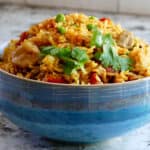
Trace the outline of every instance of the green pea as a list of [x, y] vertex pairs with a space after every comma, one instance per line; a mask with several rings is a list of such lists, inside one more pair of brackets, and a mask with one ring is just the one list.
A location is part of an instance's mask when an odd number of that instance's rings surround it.
[[56, 22], [64, 22], [65, 20], [65, 15], [63, 14], [58, 14], [56, 17]]
[[63, 27], [61, 26], [57, 28], [59, 33], [64, 34], [66, 31], [67, 30]]
[[92, 30], [96, 28], [96, 26], [92, 24], [88, 24], [87, 27], [87, 29], [91, 31]]
[[96, 17], [94, 16], [89, 16], [89, 19], [96, 19]]

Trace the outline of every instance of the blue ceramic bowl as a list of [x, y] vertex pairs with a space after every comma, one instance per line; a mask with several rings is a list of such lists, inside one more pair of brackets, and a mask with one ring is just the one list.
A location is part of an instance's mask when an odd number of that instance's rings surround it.
[[150, 119], [150, 78], [145, 78], [140, 80], [127, 82], [122, 84], [113, 84], [93, 86], [83, 86], [56, 84], [44, 83], [37, 81], [22, 79], [1, 70], [0, 73], [0, 110], [13, 122], [24, 129], [32, 132], [39, 135], [53, 139], [58, 140], [76, 142], [94, 142], [102, 140], [126, 133], [128, 131], [136, 128], [147, 123]]

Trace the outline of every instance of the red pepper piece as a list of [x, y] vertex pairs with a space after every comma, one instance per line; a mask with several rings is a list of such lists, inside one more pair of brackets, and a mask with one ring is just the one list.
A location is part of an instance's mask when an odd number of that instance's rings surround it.
[[20, 36], [20, 38], [18, 42], [17, 41], [17, 45], [20, 45], [24, 40], [28, 38], [29, 34], [28, 32], [23, 32]]
[[100, 18], [99, 20], [103, 22], [106, 21], [110, 21], [110, 19], [108, 18]]
[[61, 77], [56, 76], [52, 75], [49, 75], [47, 78], [47, 82], [58, 83], [65, 83], [65, 80]]
[[90, 77], [90, 83], [93, 84], [97, 84], [101, 83], [101, 79], [100, 78], [97, 74], [98, 73], [92, 73]]

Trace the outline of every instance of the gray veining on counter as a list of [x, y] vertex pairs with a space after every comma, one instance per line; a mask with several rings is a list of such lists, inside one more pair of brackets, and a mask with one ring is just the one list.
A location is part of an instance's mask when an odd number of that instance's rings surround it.
[[[88, 145], [76, 144], [78, 145], [72, 144], [55, 142], [47, 139], [41, 138], [35, 135], [33, 135], [20, 129], [10, 122], [2, 115], [0, 113], [0, 150], [150, 150], [150, 124], [119, 137], [118, 137], [105, 141], [94, 144]], [[1, 43], [19, 35], [19, 33], [27, 29], [30, 25], [38, 22], [46, 18], [57, 14], [61, 12], [66, 13], [80, 11], [78, 10], [70, 10], [46, 8], [34, 8], [23, 6], [8, 5], [4, 5], [0, 4], [0, 43]], [[150, 43], [150, 17], [129, 16], [113, 14], [96, 12], [82, 11], [89, 15], [94, 15], [100, 18], [104, 16], [111, 18], [116, 22], [122, 24], [126, 28], [131, 31], [132, 31], [138, 36], [144, 39]]]

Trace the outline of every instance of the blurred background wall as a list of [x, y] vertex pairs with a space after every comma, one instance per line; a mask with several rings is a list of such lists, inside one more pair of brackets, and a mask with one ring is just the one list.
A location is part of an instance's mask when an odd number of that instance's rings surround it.
[[150, 15], [150, 0], [0, 0], [0, 4], [5, 3], [13, 3], [29, 5], [34, 6], [39, 6], [56, 7], [70, 8], [76, 8], [90, 10], [94, 10], [106, 12], [123, 13], [146, 15]]

